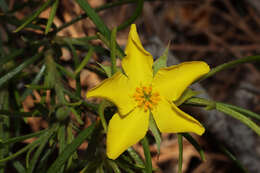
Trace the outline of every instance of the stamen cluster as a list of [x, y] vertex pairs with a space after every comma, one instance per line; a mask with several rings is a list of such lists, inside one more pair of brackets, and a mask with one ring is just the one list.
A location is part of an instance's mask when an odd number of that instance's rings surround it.
[[149, 109], [152, 110], [155, 105], [157, 105], [159, 100], [160, 100], [160, 96], [158, 92], [152, 92], [152, 88], [151, 86], [147, 87], [145, 86], [141, 86], [143, 87], [137, 87], [135, 92], [133, 96], [135, 100], [136, 102], [137, 100], [138, 107], [143, 107], [145, 112]]

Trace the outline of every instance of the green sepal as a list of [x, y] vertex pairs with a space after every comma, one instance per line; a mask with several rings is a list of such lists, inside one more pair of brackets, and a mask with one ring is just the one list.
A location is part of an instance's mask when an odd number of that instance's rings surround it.
[[[104, 65], [97, 62], [97, 63], [102, 69], [105, 73], [107, 77], [111, 77], [112, 75], [112, 70], [111, 65]], [[117, 67], [116, 70], [116, 72], [121, 71], [119, 72], [123, 73], [121, 68]]]
[[153, 65], [153, 68], [154, 76], [160, 68], [168, 67], [167, 66], [168, 53], [170, 42], [165, 49], [162, 55], [155, 61]]
[[148, 173], [152, 173], [152, 167], [151, 154], [149, 148], [149, 143], [147, 137], [145, 136], [141, 141], [141, 145], [142, 143], [145, 159], [145, 171]]
[[110, 65], [104, 65], [100, 63], [97, 62], [98, 65], [102, 68], [105, 73], [107, 77], [111, 77], [112, 75], [112, 69]]
[[155, 139], [157, 147], [157, 152], [159, 156], [160, 153], [161, 137], [161, 134], [157, 126], [152, 114], [150, 116], [149, 128], [153, 135]]
[[201, 93], [197, 91], [193, 91], [192, 89], [188, 88], [183, 92], [183, 93], [179, 99], [174, 102], [175, 105], [178, 106], [179, 106], [184, 103], [184, 102], [192, 97], [196, 96], [197, 95]]

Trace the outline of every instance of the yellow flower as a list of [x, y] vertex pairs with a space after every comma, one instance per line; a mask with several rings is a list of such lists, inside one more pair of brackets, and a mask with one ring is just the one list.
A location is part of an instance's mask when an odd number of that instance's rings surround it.
[[118, 112], [111, 119], [108, 126], [107, 139], [107, 156], [111, 159], [115, 159], [129, 147], [136, 143], [145, 136], [148, 129], [149, 116], [152, 115], [160, 131], [168, 133], [193, 132], [199, 135], [203, 134], [205, 130], [203, 126], [195, 119], [179, 109], [173, 102], [177, 100], [188, 86], [203, 75], [209, 72], [209, 67], [205, 62], [199, 61], [186, 62], [161, 69], [153, 76], [153, 59], [151, 54], [144, 49], [140, 41], [135, 25], [133, 24], [131, 27], [125, 52], [126, 56], [122, 61], [122, 67], [125, 74], [118, 72], [111, 77], [105, 80], [99, 85], [87, 92], [87, 98], [92, 97], [102, 97], [114, 103], [118, 107]]

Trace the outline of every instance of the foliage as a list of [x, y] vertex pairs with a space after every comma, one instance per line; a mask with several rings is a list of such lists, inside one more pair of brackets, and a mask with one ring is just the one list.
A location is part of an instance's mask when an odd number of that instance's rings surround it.
[[[115, 1], [93, 9], [86, 0], [75, 0], [85, 13], [57, 28], [53, 22], [60, 4], [59, 0], [40, 1], [36, 3], [30, 0], [17, 2], [10, 11], [5, 0], [0, 0], [1, 13], [0, 18], [2, 22], [0, 44], [0, 173], [5, 172], [9, 169], [14, 169], [18, 172], [105, 172], [153, 172], [151, 156], [149, 149], [149, 138], [145, 137], [141, 142], [144, 149], [145, 160], [131, 147], [116, 160], [111, 160], [106, 157], [103, 140], [107, 130], [107, 123], [115, 111], [113, 104], [104, 100], [99, 104], [87, 101], [81, 94], [80, 77], [80, 72], [85, 68], [95, 72], [103, 77], [110, 76], [119, 70], [116, 66], [116, 58], [123, 59], [124, 53], [116, 42], [116, 33], [132, 24], [141, 13], [144, 1], [127, 0]], [[239, 120], [260, 135], [260, 128], [252, 119], [260, 119], [260, 115], [236, 106], [196, 97], [196, 91], [189, 90], [177, 101], [177, 105], [185, 104], [204, 107], [208, 110], [216, 109]], [[129, 19], [111, 31], [97, 13], [103, 10], [122, 5], [127, 3], [136, 3], [136, 9]], [[94, 23], [98, 31], [95, 36], [75, 38], [59, 36], [59, 32], [66, 28], [87, 17]], [[226, 63], [215, 68], [200, 80], [204, 80], [218, 72], [235, 66], [239, 64], [260, 60], [260, 56], [252, 56]], [[24, 129], [30, 117], [39, 117], [47, 122], [48, 128], [35, 132], [28, 132]], [[180, 145], [180, 155], [179, 172], [181, 172], [182, 158], [182, 137], [186, 138], [198, 151], [202, 160], [205, 160], [202, 148], [189, 133], [178, 134], [178, 141]], [[41, 98], [28, 112], [23, 109], [23, 101], [35, 91], [41, 94]], [[111, 66], [99, 66], [97, 62], [95, 65], [89, 63], [94, 54], [101, 56], [111, 56]], [[31, 5], [37, 9], [25, 19], [18, 19], [14, 14]], [[64, 68], [64, 63], [60, 59], [64, 48], [70, 51], [73, 57], [70, 63], [70, 69]], [[151, 119], [150, 129], [154, 135], [159, 152], [161, 137], [155, 124]], [[167, 64], [167, 49], [162, 56], [156, 62], [155, 71]], [[48, 19], [39, 18], [39, 14], [51, 7]], [[246, 171], [233, 154], [225, 149], [226, 153], [239, 165], [244, 172]], [[96, 39], [101, 40], [108, 48], [94, 45], [91, 41]], [[77, 87], [71, 88], [68, 84], [69, 79], [74, 79]], [[86, 149], [77, 150], [84, 143], [89, 145]], [[88, 120], [87, 125], [83, 124], [86, 117]]]

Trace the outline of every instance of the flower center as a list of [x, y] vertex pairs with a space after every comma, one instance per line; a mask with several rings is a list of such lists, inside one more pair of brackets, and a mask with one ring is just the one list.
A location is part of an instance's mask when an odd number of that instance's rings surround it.
[[133, 96], [135, 100], [138, 104], [138, 107], [143, 107], [145, 112], [149, 109], [152, 110], [154, 106], [156, 106], [160, 100], [160, 97], [158, 92], [154, 92], [152, 91], [152, 87], [150, 86], [148, 87], [144, 86], [142, 87], [137, 87], [135, 92]]

